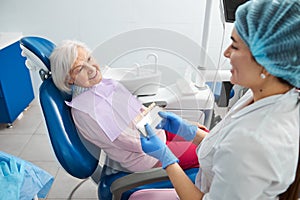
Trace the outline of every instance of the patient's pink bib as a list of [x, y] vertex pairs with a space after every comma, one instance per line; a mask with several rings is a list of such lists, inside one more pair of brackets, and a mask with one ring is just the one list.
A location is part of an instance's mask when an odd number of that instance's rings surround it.
[[79, 110], [88, 114], [94, 119], [103, 130], [110, 140], [113, 141], [124, 131], [136, 116], [140, 113], [143, 106], [141, 102], [135, 97], [122, 85], [118, 82], [110, 79], [103, 79], [100, 83], [94, 86], [89, 90], [73, 98], [71, 102], [66, 102], [69, 106]]

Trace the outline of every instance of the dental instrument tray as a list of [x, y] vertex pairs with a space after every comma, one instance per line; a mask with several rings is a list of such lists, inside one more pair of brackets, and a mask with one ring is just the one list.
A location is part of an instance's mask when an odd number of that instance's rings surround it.
[[162, 108], [158, 106], [154, 103], [152, 103], [149, 107], [144, 110], [140, 115], [138, 115], [134, 121], [135, 121], [135, 125], [138, 130], [143, 136], [147, 137], [148, 135], [146, 130], [145, 129], [145, 125], [148, 123], [154, 131], [157, 128], [155, 128], [160, 122], [161, 118], [158, 114], [159, 111], [162, 111]]

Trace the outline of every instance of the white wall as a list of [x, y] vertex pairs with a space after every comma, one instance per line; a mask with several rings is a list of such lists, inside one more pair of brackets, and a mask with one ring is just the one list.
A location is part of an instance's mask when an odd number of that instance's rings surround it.
[[[85, 0], [87, 1], [76, 0], [0, 0], [0, 32], [22, 32], [24, 36], [29, 35], [37, 35], [45, 37], [57, 43], [64, 39], [75, 39], [83, 41], [93, 49], [99, 44], [117, 34], [127, 31], [139, 28], [161, 28], [176, 31], [185, 35], [201, 45], [205, 7], [205, 0], [137, 0]], [[215, 63], [218, 63], [221, 49], [223, 28], [220, 19], [219, 0], [213, 0], [210, 25], [208, 41], [208, 53]], [[229, 43], [229, 36], [225, 36], [226, 43]]]
[[203, 18], [203, 6], [201, 1], [195, 0], [186, 0], [185, 2], [177, 0], [166, 0], [162, 1], [156, 0], [111, 0], [107, 1], [101, 0], [89, 0], [85, 1], [75, 0], [46, 0], [42, 1], [36, 0], [27, 0], [23, 1], [17, 0], [0, 0], [0, 31], [5, 32], [7, 31], [12, 32], [16, 31], [21, 32], [25, 35], [41, 35], [49, 38], [56, 42], [66, 39], [77, 39], [82, 40], [92, 47], [96, 44], [118, 33], [141, 27], [160, 27], [168, 29], [172, 29], [183, 33], [199, 41], [201, 38], [201, 26]]

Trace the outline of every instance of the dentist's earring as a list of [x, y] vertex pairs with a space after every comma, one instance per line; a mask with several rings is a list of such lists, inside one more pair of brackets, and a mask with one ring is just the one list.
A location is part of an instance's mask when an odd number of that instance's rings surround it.
[[261, 79], [265, 79], [266, 77], [266, 75], [262, 73], [260, 75]]

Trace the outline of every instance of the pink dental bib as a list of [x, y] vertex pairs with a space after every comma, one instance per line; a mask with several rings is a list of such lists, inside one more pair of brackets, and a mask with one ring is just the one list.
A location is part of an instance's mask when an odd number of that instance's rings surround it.
[[136, 99], [125, 87], [116, 81], [109, 79], [103, 79], [100, 83], [92, 87], [92, 88], [73, 98], [71, 102], [66, 102], [67, 105], [88, 114], [92, 118], [96, 121], [111, 141], [114, 141], [128, 126], [136, 116], [140, 113], [143, 106], [141, 102]]

